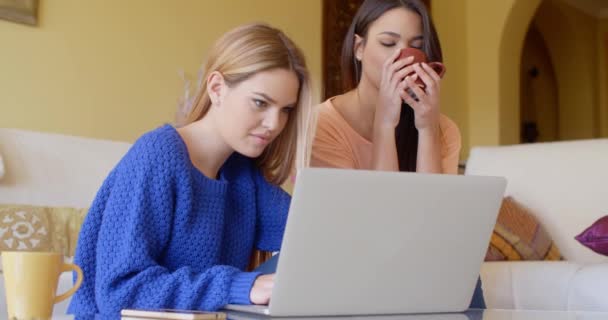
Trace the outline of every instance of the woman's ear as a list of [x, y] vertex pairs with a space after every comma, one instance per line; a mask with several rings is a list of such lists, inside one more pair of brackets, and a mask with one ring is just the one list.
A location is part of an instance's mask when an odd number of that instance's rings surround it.
[[363, 53], [363, 49], [364, 39], [360, 36], [356, 34], [353, 36], [355, 37], [354, 42], [353, 50], [354, 56], [357, 61], [361, 61], [362, 59]]
[[221, 105], [221, 101], [222, 101], [225, 90], [224, 90], [226, 85], [225, 80], [222, 74], [218, 71], [214, 71], [208, 76], [207, 81], [207, 92], [212, 103], [212, 104], [217, 106]]

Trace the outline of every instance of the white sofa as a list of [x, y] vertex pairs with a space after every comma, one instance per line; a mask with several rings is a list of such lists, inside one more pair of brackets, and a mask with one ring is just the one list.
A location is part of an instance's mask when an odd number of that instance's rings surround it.
[[574, 237], [601, 217], [608, 214], [608, 139], [589, 140], [496, 147], [481, 147], [473, 149], [467, 162], [465, 175], [487, 175], [504, 176], [509, 180], [506, 193], [531, 210], [547, 230], [567, 261], [559, 262], [488, 262], [483, 264], [481, 274], [485, 298], [489, 308], [518, 309], [608, 311], [608, 257], [597, 254], [578, 243]]
[[[21, 130], [0, 128], [0, 156], [4, 161], [4, 176], [0, 178], [0, 204], [21, 204], [47, 206], [62, 206], [80, 208], [89, 207], [98, 189], [109, 172], [126, 152], [131, 145], [127, 143]], [[68, 290], [72, 285], [71, 273], [65, 273], [61, 276], [58, 288], [59, 294]], [[4, 292], [4, 279], [0, 276], [0, 319], [6, 310]], [[55, 306], [54, 315], [66, 314], [69, 299]]]
[[[572, 238], [602, 215], [608, 214], [608, 187], [608, 140], [574, 142], [473, 149], [467, 165], [467, 174], [506, 176], [509, 181], [507, 193], [534, 211], [554, 238], [568, 262], [518, 262], [484, 263], [481, 271], [486, 301], [490, 308], [559, 310], [608, 310], [608, 259], [585, 249]], [[127, 143], [13, 129], [0, 129], [0, 158], [4, 159], [4, 176], [0, 178], [0, 204], [23, 204], [53, 206], [88, 207], [104, 178], [131, 146]], [[71, 274], [65, 273], [60, 280], [58, 292], [64, 292], [72, 285]], [[2, 277], [0, 277], [0, 312], [6, 310]], [[69, 300], [54, 307], [54, 314], [65, 314]]]

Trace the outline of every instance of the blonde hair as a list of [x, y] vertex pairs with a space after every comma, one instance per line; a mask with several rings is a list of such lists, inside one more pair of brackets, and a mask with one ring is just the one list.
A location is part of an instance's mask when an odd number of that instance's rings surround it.
[[262, 171], [267, 180], [278, 185], [282, 184], [289, 176], [293, 172], [294, 164], [297, 169], [309, 166], [315, 116], [311, 106], [311, 89], [309, 76], [304, 57], [301, 51], [282, 31], [264, 24], [250, 24], [238, 27], [224, 34], [213, 46], [208, 55], [207, 61], [200, 73], [196, 93], [191, 98], [188, 88], [178, 114], [178, 126], [185, 125], [199, 120], [205, 116], [211, 105], [211, 101], [207, 91], [206, 80], [210, 73], [217, 71], [222, 74], [228, 86], [234, 86], [260, 72], [278, 68], [290, 70], [296, 74], [299, 81], [299, 91], [296, 109], [291, 113], [283, 131], [278, 136], [255, 161]]

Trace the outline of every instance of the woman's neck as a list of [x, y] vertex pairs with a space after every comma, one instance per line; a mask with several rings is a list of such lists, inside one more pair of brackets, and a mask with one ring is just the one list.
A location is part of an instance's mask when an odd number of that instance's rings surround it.
[[372, 141], [376, 104], [376, 100], [378, 92], [376, 88], [363, 79], [362, 79], [356, 88], [338, 97], [333, 101], [336, 108], [353, 129], [368, 141]]
[[178, 132], [186, 144], [191, 161], [196, 168], [209, 178], [217, 179], [219, 170], [228, 158], [234, 151], [231, 147], [226, 144], [208, 115], [202, 119], [177, 129]]
[[369, 125], [373, 127], [375, 115], [377, 98], [378, 94], [378, 89], [374, 86], [363, 76], [355, 90], [355, 94], [357, 95], [357, 102], [359, 106], [362, 118], [363, 119], [369, 119]]

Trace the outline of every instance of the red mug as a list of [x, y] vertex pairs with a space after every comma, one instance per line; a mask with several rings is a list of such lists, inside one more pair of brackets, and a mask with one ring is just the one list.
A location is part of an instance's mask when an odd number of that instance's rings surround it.
[[[414, 61], [411, 63], [423, 63], [421, 62], [427, 63], [441, 78], [445, 75], [446, 70], [445, 66], [440, 62], [432, 62], [428, 63], [426, 55], [423, 51], [415, 48], [408, 47], [401, 50], [400, 55], [398, 59], [406, 58], [412, 56], [414, 57]], [[423, 88], [426, 86], [420, 77], [415, 82]], [[416, 73], [414, 71], [407, 75], [410, 76]]]

